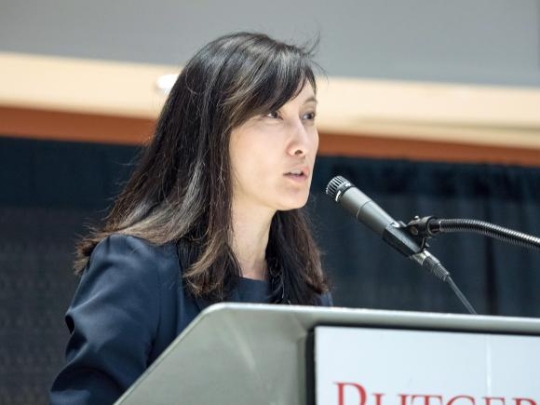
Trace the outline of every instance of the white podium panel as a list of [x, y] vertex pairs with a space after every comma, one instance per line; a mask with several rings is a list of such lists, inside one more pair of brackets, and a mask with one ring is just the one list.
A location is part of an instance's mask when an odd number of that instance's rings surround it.
[[316, 405], [540, 405], [540, 338], [536, 336], [484, 333], [367, 328], [335, 327], [315, 327], [314, 340]]

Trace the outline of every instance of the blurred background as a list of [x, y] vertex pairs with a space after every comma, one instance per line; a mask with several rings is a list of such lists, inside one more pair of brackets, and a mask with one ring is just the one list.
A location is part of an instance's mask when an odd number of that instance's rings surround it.
[[[299, 43], [320, 39], [316, 60], [323, 68], [319, 82], [319, 128], [321, 144], [308, 208], [333, 288], [335, 305], [362, 308], [459, 313], [466, 312], [448, 287], [387, 247], [379, 238], [352, 220], [322, 192], [333, 175], [344, 175], [397, 219], [407, 222], [416, 215], [480, 219], [540, 236], [540, 0], [421, 0], [293, 1], [134, 1], [0, 0], [0, 404], [46, 404], [46, 392], [62, 363], [68, 333], [62, 319], [78, 282], [71, 269], [75, 243], [90, 225], [99, 225], [133, 166], [140, 148], [149, 137], [166, 92], [167, 74], [175, 75], [198, 48], [220, 35], [239, 30], [261, 31], [279, 39]], [[451, 234], [432, 240], [430, 249], [445, 265], [478, 312], [487, 315], [540, 317], [540, 252], [507, 245], [475, 235]]]

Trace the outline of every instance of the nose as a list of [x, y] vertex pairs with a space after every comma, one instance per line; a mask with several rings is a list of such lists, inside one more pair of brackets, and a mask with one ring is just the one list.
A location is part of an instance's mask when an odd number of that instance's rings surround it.
[[316, 128], [313, 126], [307, 126], [299, 119], [295, 124], [291, 131], [291, 137], [288, 149], [289, 154], [296, 156], [305, 156], [316, 150], [318, 141], [318, 134]]

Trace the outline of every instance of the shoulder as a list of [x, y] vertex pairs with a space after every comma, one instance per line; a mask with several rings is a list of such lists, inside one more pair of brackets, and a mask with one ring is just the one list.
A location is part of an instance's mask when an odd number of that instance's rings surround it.
[[136, 259], [145, 262], [153, 261], [157, 258], [169, 260], [177, 260], [176, 246], [173, 242], [163, 245], [156, 245], [144, 239], [130, 235], [118, 234], [111, 234], [97, 244], [89, 260], [89, 266], [97, 259], [101, 259], [107, 256], [112, 260], [117, 259], [121, 256], [127, 259]]
[[129, 278], [140, 277], [145, 279], [150, 278], [160, 278], [173, 275], [178, 278], [179, 263], [176, 245], [172, 243], [161, 245], [155, 245], [144, 239], [133, 236], [121, 234], [112, 234], [100, 241], [90, 256], [87, 266], [83, 273], [83, 279], [95, 275], [103, 276], [106, 270], [110, 277], [116, 277], [129, 276]]
[[[68, 326], [72, 329], [74, 321], [88, 317], [107, 318], [108, 322], [113, 322], [113, 315], [117, 315], [121, 311], [131, 311], [137, 322], [146, 323], [147, 329], [155, 332], [164, 306], [168, 308], [176, 296], [177, 281], [182, 275], [175, 244], [155, 245], [143, 239], [127, 235], [112, 234], [98, 243], [91, 255], [82, 276], [67, 315]], [[104, 311], [103, 308], [115, 308], [115, 311]]]
[[[129, 308], [133, 309], [144, 308], [149, 313], [155, 313], [148, 318], [155, 318], [160, 306], [160, 297], [165, 289], [164, 286], [172, 283], [179, 278], [181, 271], [175, 244], [155, 245], [143, 239], [133, 236], [118, 234], [112, 234], [100, 241], [94, 249], [83, 273], [68, 315], [83, 307], [92, 306], [97, 302], [114, 306], [120, 304], [123, 309]], [[96, 314], [101, 315], [102, 311], [96, 308]]]

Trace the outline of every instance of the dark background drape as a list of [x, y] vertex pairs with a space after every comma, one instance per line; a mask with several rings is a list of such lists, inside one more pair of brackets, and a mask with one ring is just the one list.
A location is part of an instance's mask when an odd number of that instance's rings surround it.
[[[89, 225], [98, 225], [129, 174], [139, 148], [126, 146], [24, 140], [5, 137], [0, 139], [0, 404], [45, 404], [45, 392], [63, 362], [63, 350], [68, 335], [62, 317], [78, 282], [70, 270], [75, 243]], [[348, 307], [462, 313], [464, 309], [448, 287], [388, 247], [376, 236], [353, 220], [322, 192], [334, 175], [343, 175], [376, 201], [395, 218], [406, 222], [416, 215], [434, 215], [444, 218], [476, 218], [540, 236], [540, 169], [489, 165], [469, 165], [332, 157], [320, 157], [317, 162], [308, 209], [322, 250], [325, 267], [332, 282], [335, 305]], [[475, 235], [446, 234], [432, 241], [430, 251], [444, 263], [458, 285], [480, 314], [540, 317], [540, 252], [527, 250]]]

